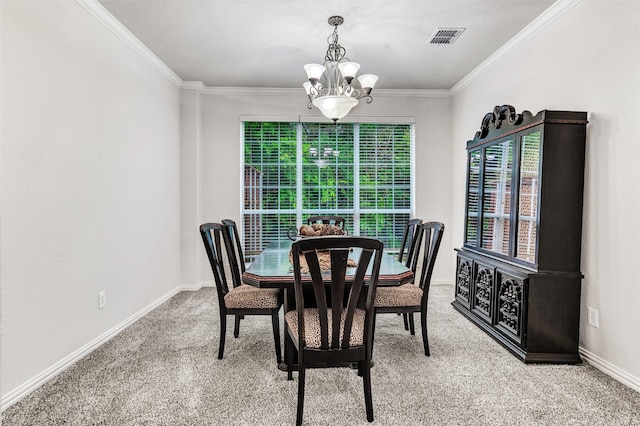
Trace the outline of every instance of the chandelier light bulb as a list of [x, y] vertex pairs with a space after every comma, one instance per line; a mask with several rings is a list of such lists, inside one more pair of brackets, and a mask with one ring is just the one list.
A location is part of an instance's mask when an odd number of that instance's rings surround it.
[[338, 68], [344, 79], [346, 80], [349, 85], [355, 76], [360, 67], [360, 64], [353, 62], [341, 62], [338, 64]]
[[305, 90], [307, 95], [310, 96], [312, 95], [312, 91], [311, 90], [312, 86], [311, 82], [307, 81], [303, 83], [303, 86]]
[[369, 90], [369, 92], [373, 89], [378, 79], [378, 76], [371, 74], [364, 74], [360, 76], [359, 75], [358, 79], [362, 88], [366, 90]]
[[318, 81], [321, 78], [325, 71], [325, 66], [318, 64], [308, 64], [304, 66], [304, 68], [307, 74], [307, 76], [310, 82], [314, 83], [314, 81]]

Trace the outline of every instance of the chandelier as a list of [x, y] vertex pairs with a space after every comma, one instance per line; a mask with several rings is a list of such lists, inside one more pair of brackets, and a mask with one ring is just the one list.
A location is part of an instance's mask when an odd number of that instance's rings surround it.
[[319, 148], [311, 147], [309, 149], [309, 153], [313, 158], [313, 162], [320, 168], [324, 168], [329, 164], [331, 157], [337, 157], [340, 155], [340, 151], [326, 146], [321, 154], [318, 149]]
[[334, 26], [334, 30], [327, 40], [329, 44], [324, 61], [324, 65], [316, 64], [308, 64], [304, 66], [308, 79], [303, 85], [309, 98], [308, 108], [316, 107], [328, 118], [335, 122], [348, 114], [352, 108], [358, 104], [360, 99], [365, 99], [367, 103], [371, 103], [373, 99], [370, 94], [379, 76], [371, 74], [362, 74], [358, 78], [361, 88], [352, 87], [352, 82], [360, 67], [358, 63], [352, 62], [345, 57], [346, 49], [339, 44], [337, 29], [345, 20], [340, 16], [333, 16], [328, 19], [329, 25]]

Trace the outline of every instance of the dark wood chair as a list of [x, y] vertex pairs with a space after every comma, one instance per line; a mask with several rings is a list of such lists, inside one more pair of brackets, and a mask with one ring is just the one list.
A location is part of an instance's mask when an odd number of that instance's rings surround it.
[[283, 302], [280, 289], [262, 289], [245, 284], [229, 289], [224, 269], [221, 238], [225, 232], [223, 224], [215, 223], [207, 223], [200, 226], [200, 231], [214, 277], [218, 297], [220, 316], [220, 336], [218, 354], [218, 359], [223, 359], [226, 333], [226, 315], [242, 316], [247, 315], [270, 315], [272, 319], [272, 326], [274, 337], [277, 364], [282, 363], [279, 323], [278, 313]]
[[419, 230], [423, 235], [424, 245], [420, 278], [417, 284], [411, 283], [395, 287], [382, 287], [378, 289], [375, 301], [375, 308], [376, 314], [391, 313], [403, 313], [411, 314], [415, 312], [420, 312], [422, 333], [425, 356], [430, 355], [427, 331], [427, 312], [429, 288], [435, 262], [444, 231], [444, 224], [439, 222], [429, 222], [419, 225]]
[[344, 229], [345, 225], [345, 221], [344, 217], [340, 216], [330, 215], [319, 215], [315, 216], [311, 216], [307, 218], [307, 224], [312, 225], [317, 223], [333, 225], [338, 226]]
[[[224, 242], [231, 274], [233, 286], [235, 288], [241, 286], [242, 284], [241, 278], [246, 269], [246, 264], [239, 234], [237, 227], [236, 222], [230, 219], [224, 219], [222, 222], [224, 229]], [[239, 336], [240, 322], [243, 316], [237, 315], [234, 320], [234, 337], [237, 338]]]
[[[422, 236], [419, 227], [423, 222], [423, 220], [418, 218], [413, 218], [408, 221], [406, 225], [397, 259], [413, 272], [415, 275], [419, 258], [420, 246]], [[413, 313], [402, 313], [405, 330], [410, 330], [411, 334], [415, 334], [415, 329]]]
[[[373, 421], [373, 410], [370, 373], [374, 315], [373, 306], [383, 251], [383, 242], [372, 238], [349, 236], [323, 236], [299, 240], [292, 245], [294, 272], [294, 288], [296, 309], [285, 313], [288, 366], [288, 379], [292, 379], [294, 347], [298, 355], [298, 381], [297, 426], [302, 423], [304, 402], [305, 372], [306, 368], [347, 366], [357, 362], [359, 375], [363, 377], [366, 414], [368, 422]], [[330, 257], [330, 272], [321, 271], [320, 255]], [[357, 263], [356, 267], [347, 268], [350, 254]], [[309, 275], [301, 273], [301, 261], [308, 267]], [[367, 266], [371, 266], [370, 278], [364, 280]], [[351, 284], [346, 283], [347, 275]]]

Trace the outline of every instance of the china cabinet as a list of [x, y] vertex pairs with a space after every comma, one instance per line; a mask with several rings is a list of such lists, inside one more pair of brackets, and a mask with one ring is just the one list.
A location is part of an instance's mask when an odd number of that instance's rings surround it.
[[458, 249], [454, 307], [524, 362], [541, 363], [579, 363], [578, 344], [581, 279], [580, 264], [586, 128], [587, 113], [543, 110], [534, 116], [527, 110], [518, 115], [511, 105], [496, 106], [483, 118], [480, 130], [467, 144], [466, 206], [463, 247]]

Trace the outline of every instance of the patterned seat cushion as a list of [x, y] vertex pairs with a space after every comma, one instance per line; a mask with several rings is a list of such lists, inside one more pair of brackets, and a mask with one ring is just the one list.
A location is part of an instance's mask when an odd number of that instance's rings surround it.
[[[305, 337], [306, 347], [315, 348], [320, 348], [321, 340], [321, 333], [318, 310], [317, 308], [308, 308], [304, 310], [305, 332]], [[365, 311], [361, 309], [355, 309], [350, 340], [350, 347], [363, 345], [364, 337], [364, 327]], [[285, 320], [288, 326], [296, 336], [298, 332], [298, 320], [297, 311], [293, 310], [286, 313]], [[331, 325], [332, 317], [332, 310], [328, 308], [328, 319], [329, 323], [328, 338], [330, 344], [332, 335]], [[340, 339], [342, 339], [344, 322], [346, 315], [346, 311], [342, 313], [340, 332]]]
[[279, 298], [278, 300], [279, 289], [262, 289], [249, 285], [244, 284], [231, 290], [224, 296], [225, 304], [228, 309], [266, 309], [279, 307]]
[[397, 287], [377, 287], [376, 296], [374, 303], [375, 307], [398, 307], [413, 306], [420, 307], [423, 292], [419, 287], [413, 284], [405, 284]]

